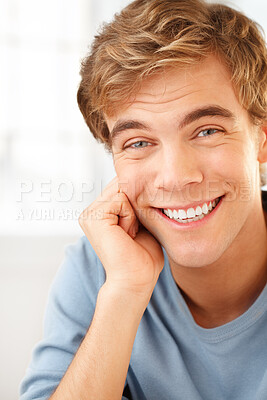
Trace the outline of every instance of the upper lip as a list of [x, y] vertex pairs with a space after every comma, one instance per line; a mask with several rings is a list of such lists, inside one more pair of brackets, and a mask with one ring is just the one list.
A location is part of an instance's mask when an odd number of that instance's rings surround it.
[[165, 206], [160, 208], [163, 209], [167, 210], [168, 209], [173, 210], [177, 210], [181, 209], [186, 210], [190, 208], [196, 208], [198, 206], [202, 207], [206, 202], [208, 206], [209, 204], [209, 203], [214, 201], [214, 200], [218, 199], [223, 196], [218, 196], [214, 198], [209, 200], [205, 200], [200, 202], [196, 202], [188, 204], [185, 206]]

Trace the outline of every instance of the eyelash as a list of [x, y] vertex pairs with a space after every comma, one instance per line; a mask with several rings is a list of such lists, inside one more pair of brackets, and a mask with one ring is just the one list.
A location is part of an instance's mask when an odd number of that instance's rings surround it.
[[[128, 146], [126, 146], [134, 149], [143, 148], [144, 148], [148, 146], [149, 146], [149, 142], [148, 142], [144, 140], [140, 140], [136, 142], [135, 142]], [[133, 146], [140, 143], [146, 143], [147, 145], [143, 147], [135, 147]]]
[[[198, 135], [201, 133], [209, 131], [215, 131], [215, 133], [220, 132], [220, 130], [216, 128], [205, 128], [207, 129], [202, 129], [202, 130], [198, 132], [197, 137], [199, 137]], [[209, 135], [205, 136], [201, 136], [203, 137], [207, 137], [212, 136], [214, 135]]]
[[[219, 129], [215, 128], [205, 128], [207, 129], [202, 129], [202, 130], [198, 132], [197, 137], [202, 137], [207, 138], [214, 135], [215, 134], [219, 132], [223, 132]], [[135, 142], [128, 145], [123, 148], [127, 149], [125, 148], [136, 149], [143, 149], [151, 145], [151, 143], [145, 140], [139, 140]], [[203, 136], [199, 136], [199, 134], [205, 132], [209, 132], [207, 131], [211, 131], [214, 133], [211, 135]], [[134, 147], [134, 145], [139, 144], [141, 143], [146, 143], [146, 146], [138, 147]]]

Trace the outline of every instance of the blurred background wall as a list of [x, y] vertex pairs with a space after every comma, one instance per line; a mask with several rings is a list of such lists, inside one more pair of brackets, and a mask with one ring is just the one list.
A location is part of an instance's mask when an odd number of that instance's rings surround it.
[[[75, 242], [83, 233], [77, 221], [79, 215], [94, 199], [115, 174], [110, 156], [106, 154], [102, 146], [93, 140], [76, 105], [76, 93], [79, 82], [80, 60], [86, 53], [93, 36], [101, 23], [111, 19], [113, 14], [129, 3], [128, 0], [50, 0], [43, 1], [29, 0], [0, 0], [0, 202], [0, 392], [0, 400], [14, 400], [18, 398], [18, 387], [30, 359], [33, 346], [41, 338], [43, 313], [50, 284], [63, 259], [65, 246]], [[267, 30], [267, 6], [265, 0], [240, 0], [226, 3], [243, 10]]]

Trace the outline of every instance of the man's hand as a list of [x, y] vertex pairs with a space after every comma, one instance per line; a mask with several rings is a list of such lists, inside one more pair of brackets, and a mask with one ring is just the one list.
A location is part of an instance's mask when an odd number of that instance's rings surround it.
[[106, 271], [106, 282], [101, 288], [98, 294], [94, 315], [87, 333], [67, 371], [50, 400], [84, 400], [88, 399], [111, 400], [121, 399], [129, 365], [132, 350], [137, 330], [154, 288], [164, 264], [164, 259], [161, 246], [152, 235], [139, 224], [133, 209], [126, 195], [119, 191], [118, 178], [115, 178], [92, 204], [82, 212], [79, 218], [79, 223], [100, 259]]
[[79, 224], [99, 257], [106, 271], [106, 284], [113, 288], [129, 293], [145, 295], [151, 294], [157, 281], [164, 264], [164, 258], [161, 246], [157, 241], [144, 227], [140, 226], [136, 216], [127, 196], [119, 188], [119, 181], [116, 176], [104, 190], [100, 196], [87, 208], [81, 214], [79, 218]]

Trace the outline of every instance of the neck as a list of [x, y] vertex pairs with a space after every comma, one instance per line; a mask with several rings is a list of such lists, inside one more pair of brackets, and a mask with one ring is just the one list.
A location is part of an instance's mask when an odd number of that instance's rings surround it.
[[253, 221], [252, 234], [248, 235], [247, 227], [244, 232], [240, 231], [239, 235], [225, 253], [214, 263], [210, 265], [198, 268], [182, 267], [172, 263], [170, 259], [170, 264], [174, 278], [179, 287], [184, 298], [197, 324], [205, 328], [213, 328], [224, 324], [233, 320], [244, 313], [253, 303], [257, 298], [263, 289], [267, 281], [267, 238], [265, 218], [267, 219], [262, 210], [259, 214]]

